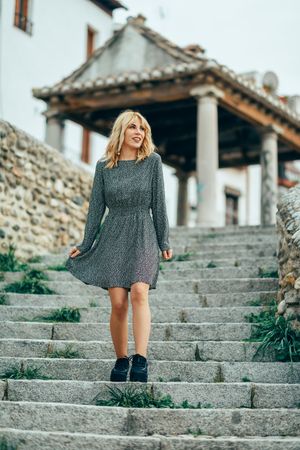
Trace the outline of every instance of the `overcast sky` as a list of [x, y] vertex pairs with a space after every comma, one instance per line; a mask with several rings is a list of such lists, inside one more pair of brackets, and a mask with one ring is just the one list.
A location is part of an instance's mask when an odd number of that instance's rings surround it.
[[291, 95], [300, 94], [300, 0], [153, 0], [120, 0], [129, 10], [115, 10], [114, 21], [124, 23], [127, 16], [142, 13], [147, 19], [146, 25], [159, 32], [172, 41], [182, 46], [192, 43], [197, 43], [206, 49], [206, 56], [216, 59], [220, 63], [224, 64], [239, 73], [255, 70], [263, 73], [270, 70], [275, 72], [279, 79], [278, 95]]

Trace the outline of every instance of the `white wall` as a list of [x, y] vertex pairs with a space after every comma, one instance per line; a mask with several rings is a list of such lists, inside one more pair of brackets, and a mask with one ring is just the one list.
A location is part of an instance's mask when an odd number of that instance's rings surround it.
[[[97, 31], [95, 47], [103, 44], [112, 34], [112, 18], [89, 0], [32, 0], [32, 10], [33, 32], [31, 36], [13, 25], [15, 0], [0, 0], [1, 4], [0, 43], [0, 117], [18, 126], [37, 138], [41, 140], [45, 140], [45, 118], [41, 114], [46, 108], [46, 104], [42, 101], [34, 98], [30, 90], [34, 87], [41, 87], [45, 85], [51, 85], [67, 76], [86, 60], [86, 42], [88, 25]], [[79, 158], [81, 147], [82, 127], [67, 121], [65, 130], [66, 134], [65, 146], [68, 156]], [[94, 154], [99, 152], [99, 138], [93, 138], [92, 158], [93, 162], [100, 157]]]

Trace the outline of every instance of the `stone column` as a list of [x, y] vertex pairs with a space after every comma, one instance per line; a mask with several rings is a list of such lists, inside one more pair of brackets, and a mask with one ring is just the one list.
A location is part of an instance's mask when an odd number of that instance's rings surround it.
[[186, 172], [177, 169], [176, 174], [178, 178], [178, 185], [177, 208], [177, 226], [182, 225], [187, 226], [188, 222], [188, 182], [189, 174]]
[[276, 217], [278, 194], [278, 148], [277, 135], [281, 132], [281, 128], [274, 125], [270, 125], [261, 131], [261, 152], [260, 156], [261, 174], [261, 225], [270, 225], [276, 223]]
[[58, 150], [63, 153], [64, 151], [64, 134], [65, 124], [64, 120], [61, 119], [56, 117], [47, 117], [46, 120], [46, 127], [45, 142]]
[[217, 181], [218, 159], [218, 98], [223, 97], [224, 93], [219, 89], [211, 85], [205, 85], [194, 88], [190, 91], [190, 95], [197, 97], [197, 133], [196, 156], [196, 173], [197, 195], [197, 211], [196, 224], [204, 226], [217, 226], [217, 210], [216, 206], [217, 202]]

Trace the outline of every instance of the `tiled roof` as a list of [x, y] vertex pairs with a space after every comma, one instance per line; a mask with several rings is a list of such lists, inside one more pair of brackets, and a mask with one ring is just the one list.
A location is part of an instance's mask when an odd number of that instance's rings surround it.
[[[208, 70], [216, 74], [222, 79], [228, 82], [245, 94], [250, 96], [259, 102], [283, 114], [298, 126], [300, 125], [300, 116], [286, 104], [281, 101], [277, 96], [267, 92], [261, 87], [249, 81], [226, 66], [218, 63], [215, 59], [205, 57], [202, 52], [196, 53], [183, 48], [173, 43], [155, 31], [145, 25], [143, 15], [127, 18], [127, 23], [91, 55], [89, 59], [71, 74], [52, 86], [46, 86], [32, 90], [34, 96], [47, 101], [52, 95], [100, 90], [127, 85], [133, 85], [137, 83], [152, 82], [184, 77]], [[120, 56], [128, 49], [128, 36], [132, 39], [136, 39], [141, 46], [150, 45], [146, 60], [136, 60], [136, 70], [131, 60], [125, 57], [123, 70], [119, 62], [121, 57], [110, 57], [117, 47]], [[100, 74], [108, 60], [110, 72]]]

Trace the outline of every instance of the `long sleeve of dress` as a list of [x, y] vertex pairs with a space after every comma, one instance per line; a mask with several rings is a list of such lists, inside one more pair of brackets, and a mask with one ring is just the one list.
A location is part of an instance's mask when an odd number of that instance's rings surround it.
[[96, 236], [100, 226], [101, 221], [105, 211], [106, 207], [104, 191], [103, 174], [103, 163], [98, 160], [96, 167], [93, 182], [90, 198], [84, 234], [84, 238], [81, 244], [76, 246], [78, 250], [82, 253], [86, 252], [91, 248]]
[[153, 220], [156, 232], [159, 247], [161, 251], [167, 250], [171, 247], [169, 243], [169, 225], [166, 206], [165, 197], [164, 183], [162, 163], [161, 157], [158, 153], [157, 163], [156, 161], [153, 175], [152, 186], [152, 198], [151, 205]]

